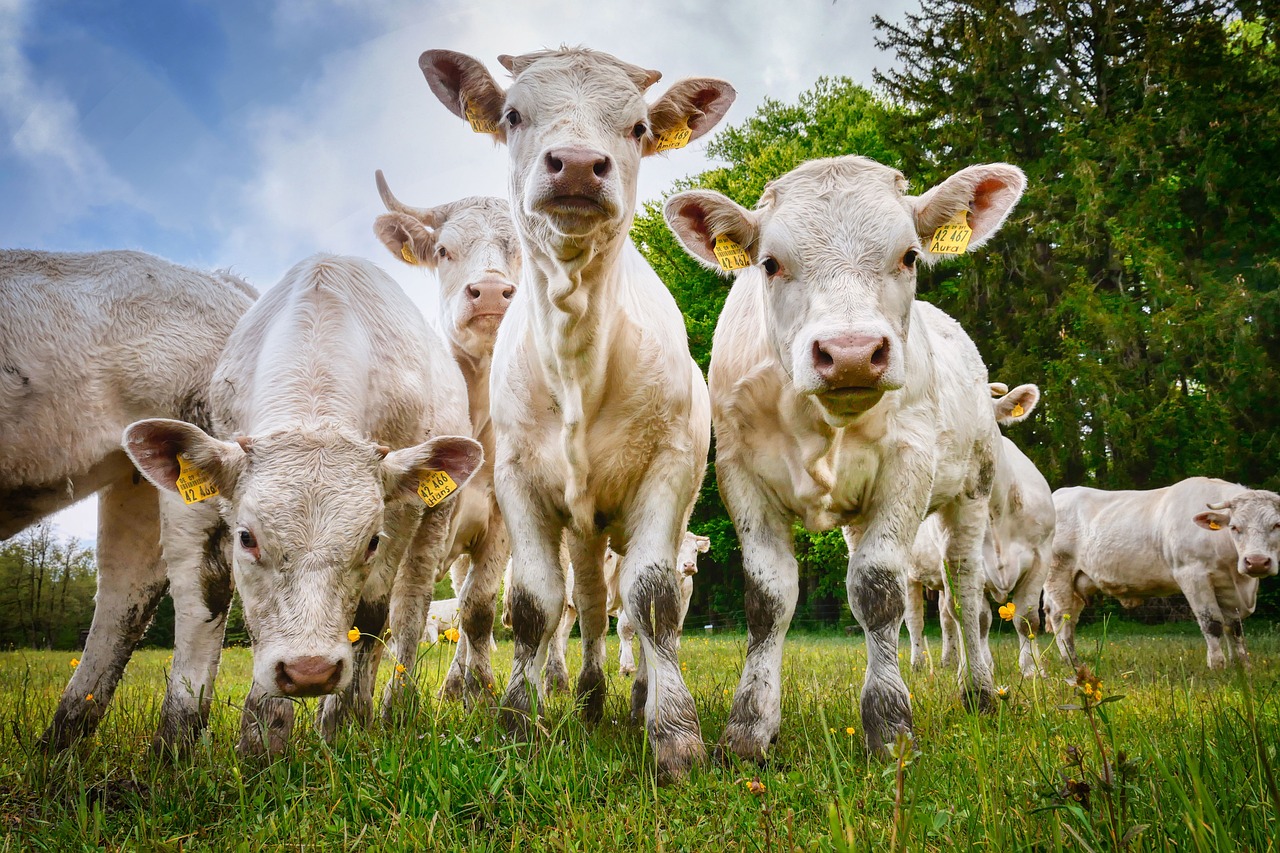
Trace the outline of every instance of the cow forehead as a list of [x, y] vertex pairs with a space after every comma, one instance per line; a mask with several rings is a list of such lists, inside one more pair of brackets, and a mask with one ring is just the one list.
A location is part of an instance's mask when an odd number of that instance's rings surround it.
[[453, 205], [448, 217], [441, 229], [439, 240], [447, 245], [451, 240], [460, 244], [455, 247], [458, 251], [466, 251], [474, 242], [482, 240], [500, 247], [504, 254], [510, 256], [517, 252], [518, 242], [508, 203], [504, 200], [484, 197], [473, 197], [461, 200]]
[[646, 72], [642, 69], [606, 54], [584, 49], [563, 49], [523, 55], [514, 60], [513, 65], [517, 70], [515, 80], [508, 92], [508, 101], [530, 101], [536, 104], [551, 106], [570, 101], [579, 109], [590, 107], [613, 114], [644, 100], [637, 78], [642, 79]]
[[309, 538], [328, 524], [340, 539], [346, 527], [371, 524], [383, 509], [379, 460], [372, 443], [327, 430], [317, 431], [305, 430], [253, 438], [241, 494], [250, 502], [259, 521], [270, 525], [278, 536], [288, 539]]
[[1261, 525], [1269, 526], [1280, 521], [1280, 496], [1275, 493], [1262, 491], [1241, 493], [1232, 499], [1231, 508], [1232, 521], [1242, 526]]

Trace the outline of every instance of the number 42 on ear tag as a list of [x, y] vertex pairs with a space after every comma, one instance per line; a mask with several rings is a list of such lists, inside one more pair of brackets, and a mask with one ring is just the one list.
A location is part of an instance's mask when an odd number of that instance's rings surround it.
[[933, 254], [950, 255], [957, 255], [965, 252], [973, 232], [967, 221], [968, 210], [964, 207], [935, 231], [927, 251]]
[[720, 235], [716, 239], [713, 250], [719, 265], [724, 271], [733, 271], [745, 268], [750, 265], [750, 258], [742, 247], [736, 242], [724, 235]]
[[438, 470], [431, 470], [425, 472], [420, 478], [417, 492], [419, 496], [428, 507], [434, 507], [459, 487], [446, 471]]

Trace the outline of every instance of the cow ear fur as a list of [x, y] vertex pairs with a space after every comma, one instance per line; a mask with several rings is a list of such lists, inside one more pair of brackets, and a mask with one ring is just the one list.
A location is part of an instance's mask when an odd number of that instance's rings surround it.
[[433, 93], [454, 115], [465, 120], [472, 118], [495, 125], [499, 128], [497, 136], [500, 140], [505, 138], [502, 128], [502, 109], [506, 94], [482, 63], [467, 54], [446, 50], [429, 50], [420, 55], [419, 65]]
[[993, 408], [996, 420], [999, 424], [1004, 425], [1019, 423], [1028, 418], [1039, 403], [1041, 393], [1035, 384], [1024, 384], [1017, 387], [997, 399], [993, 400]]
[[1021, 169], [1010, 164], [997, 163], [971, 166], [956, 173], [915, 199], [917, 233], [926, 247], [935, 231], [961, 210], [968, 209], [968, 224], [972, 231], [968, 247], [975, 248], [983, 244], [998, 230], [1025, 190], [1026, 178]]
[[378, 216], [374, 224], [374, 231], [379, 240], [392, 254], [403, 262], [413, 265], [421, 264], [433, 269], [437, 266], [436, 249], [436, 231], [407, 213], [389, 213]]
[[167, 419], [147, 419], [130, 424], [123, 433], [122, 444], [127, 454], [141, 473], [159, 489], [179, 494], [176, 483], [179, 475], [179, 454], [208, 477], [224, 496], [233, 492], [245, 462], [247, 439], [243, 443], [222, 441], [211, 437], [198, 427], [182, 421]]
[[714, 128], [724, 116], [736, 98], [736, 91], [727, 81], [711, 78], [689, 78], [675, 82], [649, 109], [649, 120], [652, 133], [644, 153], [648, 155], [658, 152], [654, 139], [686, 125], [691, 132], [690, 141], [696, 140]]
[[[460, 490], [467, 484], [484, 462], [484, 449], [476, 440], [462, 436], [440, 436], [417, 445], [388, 453], [382, 461], [382, 468], [385, 493], [389, 501], [420, 500], [418, 490], [420, 482], [434, 472], [445, 471]], [[442, 500], [451, 499], [455, 491]]]
[[1201, 527], [1213, 531], [1219, 530], [1228, 526], [1230, 522], [1230, 513], [1222, 511], [1207, 511], [1196, 514], [1193, 519], [1196, 524]]
[[669, 199], [664, 207], [664, 216], [669, 227], [690, 255], [714, 271], [725, 274], [714, 253], [715, 241], [722, 236], [731, 239], [745, 251], [754, 264], [757, 260], [758, 224], [756, 215], [716, 191], [694, 190], [676, 194]]

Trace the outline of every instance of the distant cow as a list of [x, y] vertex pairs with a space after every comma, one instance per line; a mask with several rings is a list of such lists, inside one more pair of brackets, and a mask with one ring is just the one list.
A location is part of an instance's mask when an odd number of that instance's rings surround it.
[[[519, 243], [507, 201], [497, 198], [471, 197], [430, 208], [416, 208], [403, 204], [391, 192], [380, 170], [376, 175], [379, 192], [388, 212], [378, 217], [373, 229], [394, 256], [405, 262], [430, 268], [438, 279], [442, 331], [465, 378], [472, 436], [484, 446], [486, 461], [466, 491], [459, 496], [450, 549], [444, 565], [451, 571], [454, 591], [459, 597], [461, 635], [441, 690], [442, 696], [487, 695], [495, 681], [489, 656], [498, 586], [511, 552], [508, 537], [493, 489], [494, 431], [490, 413], [490, 369], [498, 328], [516, 291], [521, 263]], [[488, 638], [472, 648], [471, 636]]]
[[[1020, 670], [1027, 677], [1040, 671], [1032, 635], [1040, 629], [1040, 598], [1049, 569], [1054, 529], [1054, 513], [1051, 488], [1036, 467], [1013, 442], [1002, 436], [991, 492], [988, 529], [984, 544], [985, 593], [997, 606], [1011, 601], [1015, 606], [1015, 627], [1020, 639]], [[957, 636], [958, 628], [943, 569], [946, 535], [933, 515], [922, 524], [913, 549], [908, 575], [906, 621], [911, 640], [911, 665], [918, 668], [926, 662], [927, 648], [923, 632], [924, 611], [921, 591], [926, 588], [942, 591], [939, 610], [942, 629], [942, 665], [953, 668], [958, 662]], [[1028, 417], [1039, 401], [1039, 390], [1033, 385], [1022, 385], [1010, 392], [997, 385], [1004, 396], [992, 403], [998, 423], [1016, 423]], [[983, 649], [989, 655], [987, 639], [992, 609], [985, 602], [980, 612]]]
[[[956, 174], [919, 197], [908, 196], [903, 174], [865, 158], [852, 156], [811, 161], [768, 184], [755, 210], [747, 210], [719, 193], [695, 190], [676, 194], [665, 204], [666, 221], [692, 255], [713, 268], [745, 265], [734, 282], [715, 332], [710, 373], [720, 490], [741, 540], [746, 572], [747, 657], [721, 746], [747, 759], [763, 760], [780, 727], [782, 643], [798, 596], [798, 572], [792, 544], [792, 526], [797, 520], [813, 531], [842, 526], [850, 547], [847, 589], [852, 612], [866, 631], [868, 665], [860, 707], [870, 749], [886, 748], [911, 727], [911, 709], [897, 658], [908, 557], [921, 519], [938, 512], [950, 532], [947, 556], [965, 613], [974, 615], [982, 604], [982, 544], [999, 436], [990, 401], [986, 368], [972, 342], [956, 322], [929, 303], [914, 301], [917, 263], [935, 260], [927, 248], [943, 226], [967, 220], [974, 247], [995, 233], [1026, 185], [1022, 171], [1005, 164], [973, 166]], [[984, 705], [993, 703], [992, 675], [983, 656], [970, 655], [965, 671], [966, 695]], [[979, 646], [978, 620], [966, 619], [963, 629], [966, 649]]]
[[[214, 671], [191, 666], [191, 644], [220, 649], [230, 595], [209, 594], [196, 579], [226, 577], [229, 571], [221, 539], [213, 538], [192, 549], [174, 545], [169, 502], [161, 502], [154, 488], [142, 480], [120, 446], [120, 434], [131, 421], [152, 416], [182, 418], [208, 427], [208, 386], [221, 350], [234, 325], [257, 296], [250, 287], [230, 274], [197, 272], [139, 252], [57, 253], [0, 250], [0, 540], [92, 494], [99, 493], [96, 608], [85, 649], [43, 740], [58, 749], [94, 730], [109, 704], [126, 663], [169, 585], [177, 607], [177, 648], [154, 744], [158, 750], [191, 740], [207, 722]], [[169, 578], [160, 556], [163, 527]]]
[[1226, 666], [1221, 641], [1224, 630], [1233, 641], [1235, 654], [1247, 661], [1241, 621], [1255, 610], [1258, 579], [1275, 575], [1280, 557], [1280, 497], [1271, 492], [1245, 490], [1241, 485], [1197, 476], [1164, 488], [1146, 491], [1106, 491], [1084, 487], [1062, 488], [1052, 495], [1058, 518], [1052, 565], [1045, 590], [1048, 617], [1063, 658], [1075, 663], [1074, 627], [1090, 596], [1098, 591], [1114, 597], [1129, 608], [1147, 598], [1183, 594], [1199, 622], [1207, 647], [1207, 664], [1212, 670]]
[[620, 595], [638, 627], [648, 664], [632, 687], [632, 715], [643, 711], [660, 773], [678, 778], [705, 755], [695, 707], [677, 662], [678, 592], [672, 565], [704, 472], [711, 423], [705, 383], [689, 353], [684, 320], [671, 294], [641, 258], [628, 236], [636, 201], [636, 184], [641, 157], [699, 138], [719, 122], [735, 96], [729, 84], [711, 79], [681, 80], [650, 106], [643, 94], [661, 75], [587, 49], [560, 49], [498, 59], [515, 79], [505, 91], [478, 60], [452, 51], [427, 51], [419, 62], [432, 91], [454, 114], [509, 145], [510, 197], [524, 256], [522, 286], [498, 334], [491, 385], [496, 436], [495, 489], [512, 537], [514, 665], [503, 701], [505, 723], [515, 732], [527, 731], [529, 717], [537, 714], [542, 662], [564, 609], [564, 582], [558, 554], [562, 532], [567, 529], [583, 636], [584, 664], [577, 688], [587, 720], [604, 714], [606, 597], [602, 568], [607, 541], [622, 556]]
[[[242, 731], [242, 749], [280, 748], [291, 724], [293, 704], [275, 700], [347, 692], [346, 700], [325, 702], [320, 724], [327, 735], [345, 712], [366, 716], [394, 576], [420, 524], [430, 531], [435, 553], [416, 568], [430, 575], [407, 583], [430, 583], [447, 547], [453, 492], [465, 485], [482, 462], [482, 447], [468, 436], [465, 388], [459, 371], [413, 305], [386, 274], [365, 260], [319, 255], [298, 264], [243, 316], [229, 339], [211, 384], [212, 435], [198, 425], [178, 420], [147, 419], [126, 429], [124, 447], [144, 475], [162, 490], [198, 501], [181, 516], [190, 547], [200, 549], [225, 524], [231, 535], [233, 576], [253, 643], [254, 667]], [[412, 675], [422, 627], [407, 641], [393, 633], [388, 648]], [[192, 578], [191, 582], [230, 596], [230, 578]], [[216, 667], [217, 646], [199, 649], [203, 667]], [[399, 688], [394, 678], [386, 695], [389, 704]], [[347, 635], [353, 626], [363, 634], [353, 642]]]

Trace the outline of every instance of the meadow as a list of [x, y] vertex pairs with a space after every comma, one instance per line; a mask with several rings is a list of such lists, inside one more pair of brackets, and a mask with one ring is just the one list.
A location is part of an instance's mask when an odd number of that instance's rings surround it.
[[[1016, 672], [1016, 642], [1007, 622], [992, 633], [998, 683], [1009, 687], [990, 716], [965, 712], [951, 673], [904, 671], [913, 699], [917, 744], [900, 744], [896, 761], [868, 757], [856, 708], [866, 660], [860, 636], [799, 634], [787, 642], [781, 735], [769, 766], [713, 762], [679, 785], [658, 787], [642, 729], [625, 719], [630, 680], [617, 674], [615, 638], [611, 643], [610, 694], [604, 722], [592, 728], [579, 723], [568, 698], [554, 698], [532, 743], [510, 743], [489, 713], [429, 700], [407, 725], [345, 731], [329, 746], [307, 724], [298, 726], [290, 752], [280, 760], [240, 759], [234, 749], [251, 663], [248, 649], [226, 650], [208, 735], [186, 757], [155, 758], [149, 748], [168, 668], [168, 651], [137, 652], [97, 736], [71, 751], [50, 757], [36, 744], [69, 675], [68, 653], [17, 651], [0, 654], [0, 849], [295, 850], [313, 849], [602, 850], [1276, 850], [1280, 827], [1276, 777], [1280, 739], [1280, 630], [1260, 620], [1251, 625], [1252, 670], [1212, 673], [1205, 669], [1203, 641], [1192, 623], [1153, 627], [1098, 623], [1081, 628], [1078, 647], [1101, 684], [1085, 698], [1045, 636], [1039, 636], [1048, 677], [1024, 681]], [[709, 744], [723, 730], [745, 649], [745, 635], [688, 635], [681, 656]], [[453, 647], [421, 647], [429, 695], [442, 678]], [[511, 644], [501, 641], [495, 660], [499, 673], [510, 669]], [[313, 702], [297, 718], [309, 723]]]

